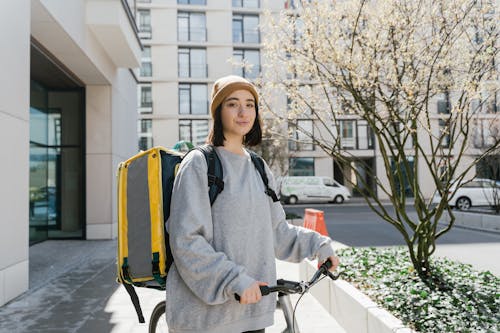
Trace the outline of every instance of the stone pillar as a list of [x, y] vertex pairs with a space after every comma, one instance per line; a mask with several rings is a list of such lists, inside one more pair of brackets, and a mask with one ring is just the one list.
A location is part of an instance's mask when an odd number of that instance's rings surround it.
[[29, 245], [29, 137], [30, 61], [30, 0], [19, 0], [2, 2], [0, 13], [0, 43], [4, 46], [0, 55], [0, 69], [2, 76], [0, 83], [0, 151], [2, 155], [0, 171], [0, 210], [2, 214], [0, 222], [0, 306], [27, 290], [29, 283], [29, 253], [28, 249]]

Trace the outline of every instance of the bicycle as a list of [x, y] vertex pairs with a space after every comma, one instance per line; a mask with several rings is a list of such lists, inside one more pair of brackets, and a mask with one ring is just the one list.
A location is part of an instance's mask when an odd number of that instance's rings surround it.
[[[264, 296], [277, 292], [278, 294], [278, 302], [279, 306], [283, 312], [287, 326], [283, 332], [284, 333], [300, 333], [295, 317], [295, 311], [292, 306], [290, 295], [295, 294], [305, 294], [309, 289], [322, 280], [320, 277], [324, 276], [323, 278], [327, 276], [333, 280], [337, 280], [341, 274], [334, 274], [329, 271], [332, 265], [329, 260], [321, 265], [310, 280], [298, 282], [281, 279], [277, 280], [277, 285], [273, 286], [260, 286], [261, 293]], [[165, 311], [165, 300], [156, 305], [150, 317], [149, 328], [149, 333], [167, 332], [166, 321], [164, 317]], [[235, 295], [236, 300], [239, 300], [239, 296]], [[300, 301], [300, 297], [297, 303]]]

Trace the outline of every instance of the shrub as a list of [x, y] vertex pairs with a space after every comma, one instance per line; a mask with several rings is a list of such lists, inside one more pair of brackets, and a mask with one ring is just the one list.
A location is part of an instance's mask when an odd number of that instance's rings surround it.
[[385, 249], [365, 248], [350, 248], [339, 251], [342, 264], [339, 270], [343, 274], [343, 278], [357, 287], [381, 306], [403, 321], [404, 324], [420, 332], [431, 333], [436, 332], [500, 332], [500, 295], [498, 287], [500, 279], [488, 271], [480, 272], [473, 270], [471, 266], [440, 258], [433, 258], [431, 262], [432, 271], [436, 281], [434, 286], [429, 287], [420, 280], [409, 259], [407, 249], [398, 247]]

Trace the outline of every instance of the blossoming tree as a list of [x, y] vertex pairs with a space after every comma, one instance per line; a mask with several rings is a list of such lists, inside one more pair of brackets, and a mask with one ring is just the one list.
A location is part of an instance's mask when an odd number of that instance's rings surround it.
[[[455, 220], [449, 202], [452, 179], [461, 183], [467, 180], [476, 163], [500, 145], [499, 139], [490, 143], [486, 149], [479, 150], [470, 145], [473, 121], [484, 114], [483, 105], [498, 96], [498, 10], [493, 2], [468, 0], [384, 0], [326, 1], [303, 1], [299, 9], [285, 10], [278, 15], [267, 13], [265, 20], [264, 56], [266, 65], [260, 83], [268, 113], [302, 133], [336, 161], [348, 167], [359, 181], [352, 186], [364, 188], [360, 192], [374, 211], [399, 231], [407, 244], [412, 263], [423, 281], [433, 281], [429, 259], [436, 247], [436, 240], [451, 229]], [[351, 151], [345, 149], [338, 123], [347, 118], [365, 122], [380, 162], [378, 174], [373, 165], [353, 164], [355, 157]], [[431, 182], [439, 201], [434, 205], [421, 186], [424, 177]], [[313, 130], [297, 126], [299, 118], [313, 119]], [[406, 203], [411, 193], [417, 217], [408, 214]], [[379, 199], [382, 195], [388, 198], [396, 211], [393, 215]], [[439, 223], [446, 212], [452, 217], [446, 225]], [[285, 95], [289, 106], [281, 107]], [[375, 185], [368, 184], [367, 178]]]

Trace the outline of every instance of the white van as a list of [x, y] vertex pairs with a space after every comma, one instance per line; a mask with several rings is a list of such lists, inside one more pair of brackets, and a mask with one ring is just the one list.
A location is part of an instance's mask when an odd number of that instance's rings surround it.
[[295, 204], [299, 202], [329, 202], [342, 203], [350, 199], [351, 194], [347, 188], [331, 178], [327, 177], [309, 176], [293, 176], [289, 177], [285, 177], [281, 179], [281, 199], [286, 202], [291, 204]]

